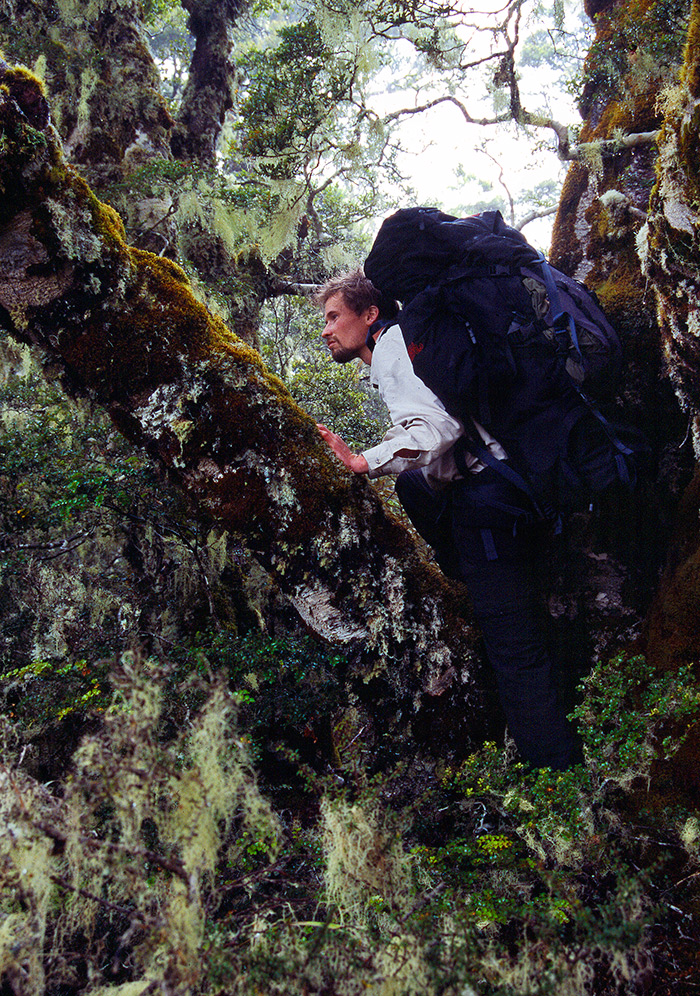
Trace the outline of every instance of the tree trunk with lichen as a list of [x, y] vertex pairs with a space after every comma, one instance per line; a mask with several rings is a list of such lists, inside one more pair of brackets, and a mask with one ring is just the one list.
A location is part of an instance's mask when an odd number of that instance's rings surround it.
[[173, 153], [177, 159], [198, 161], [213, 167], [215, 163], [217, 142], [227, 112], [232, 106], [231, 90], [234, 84], [234, 74], [230, 58], [232, 45], [231, 26], [246, 6], [245, 0], [183, 0], [183, 5], [189, 13], [189, 27], [196, 39], [196, 43], [189, 76], [171, 142]]
[[[573, 165], [565, 182], [554, 232], [553, 261], [594, 288], [621, 334], [627, 359], [618, 397], [618, 410], [647, 433], [655, 458], [652, 487], [643, 489], [628, 506], [609, 509], [609, 534], [627, 529], [631, 517], [638, 523], [638, 555], [646, 559], [655, 583], [639, 605], [636, 645], [659, 667], [674, 670], [696, 658], [700, 628], [700, 588], [698, 584], [698, 479], [687, 487], [698, 452], [697, 414], [700, 402], [697, 386], [700, 358], [697, 337], [700, 273], [697, 150], [698, 64], [698, 6], [680, 2], [672, 18], [667, 4], [613, 4], [597, 3], [596, 39], [588, 56], [582, 106], [585, 117], [582, 139], [589, 144], [590, 163]], [[653, 792], [659, 798], [685, 785], [698, 788], [696, 759], [700, 733], [697, 723], [686, 731], [685, 746], [673, 762], [655, 770]], [[658, 132], [657, 141], [601, 158], [595, 142], [612, 138], [620, 128], [626, 133]], [[596, 568], [587, 566], [579, 551], [582, 603], [595, 591]], [[610, 568], [621, 579], [629, 576], [630, 559], [617, 557]], [[600, 541], [594, 527], [586, 555]]]
[[[587, 57], [580, 106], [584, 119], [580, 140], [588, 161], [573, 163], [565, 180], [553, 233], [551, 261], [595, 291], [622, 338], [625, 363], [615, 404], [607, 415], [642, 429], [651, 444], [652, 458], [644, 480], [630, 502], [602, 503], [599, 510], [578, 517], [576, 534], [567, 548], [568, 577], [563, 571], [558, 592], [570, 618], [577, 620], [598, 652], [633, 644], [640, 647], [647, 616], [667, 554], [675, 508], [692, 471], [692, 452], [684, 442], [688, 424], [669, 382], [660, 343], [653, 288], [642, 268], [639, 249], [644, 242], [650, 195], [655, 182], [658, 154], [657, 143], [647, 141], [661, 126], [661, 113], [657, 105], [658, 92], [676, 78], [685, 41], [687, 2], [679, 1], [671, 18], [667, 3], [630, 4], [588, 3], [586, 10], [596, 18], [596, 37]], [[622, 134], [646, 136], [644, 141], [613, 153], [600, 145]]]
[[[233, 0], [215, 5], [205, 0], [185, 4], [196, 41], [186, 89], [175, 118], [161, 94], [161, 80], [145, 34], [141, 4], [133, 0], [97, 0], [87, 5], [66, 0], [56, 5], [37, 5], [29, 0], [15, 0], [0, 7], [0, 46], [8, 58], [39, 69], [51, 99], [53, 121], [62, 139], [65, 157], [76, 167], [98, 197], [120, 212], [130, 244], [170, 258], [182, 258], [200, 277], [196, 292], [208, 303], [209, 287], [242, 338], [256, 343], [260, 309], [268, 284], [266, 269], [254, 251], [242, 253], [239, 259], [216, 231], [206, 189], [234, 83], [234, 69], [230, 56], [232, 27], [246, 6]], [[188, 211], [182, 207], [182, 184], [177, 182], [178, 169], [191, 176], [195, 188], [202, 182], [196, 216], [184, 218]]]
[[184, 273], [170, 261], [127, 245], [118, 215], [96, 199], [80, 176], [64, 160], [56, 133], [46, 122], [46, 107], [38, 81], [23, 69], [4, 69], [0, 83], [2, 146], [0, 165], [0, 317], [10, 335], [39, 347], [61, 366], [66, 387], [101, 404], [124, 435], [161, 463], [207, 519], [242, 536], [314, 632], [346, 648], [357, 693], [379, 688], [388, 694], [389, 711], [428, 715], [430, 697], [452, 695], [463, 703], [462, 732], [467, 738], [474, 723], [473, 632], [458, 619], [449, 586], [418, 555], [408, 534], [385, 510], [369, 485], [339, 469], [318, 435], [311, 419], [295, 405], [283, 385], [267, 372], [257, 354], [195, 300]]
[[[680, 84], [665, 95], [665, 114], [659, 142], [657, 181], [652, 195], [644, 251], [645, 270], [654, 288], [663, 352], [669, 375], [689, 423], [696, 462], [700, 454], [700, 260], [700, 161], [698, 154], [700, 142], [700, 4], [693, 2]], [[700, 629], [700, 475], [696, 469], [694, 480], [684, 494], [667, 569], [650, 615], [648, 631], [648, 655], [661, 669], [674, 669], [683, 664], [697, 664]], [[688, 780], [697, 788], [700, 784], [697, 768], [697, 752], [700, 745], [700, 721], [696, 723], [670, 776]]]
[[172, 159], [168, 139], [174, 123], [160, 92], [160, 78], [143, 33], [137, 0], [116, 3], [40, 5], [22, 0], [14, 0], [0, 9], [0, 43], [7, 56], [28, 65], [38, 62], [52, 98], [52, 119], [62, 138], [66, 158], [79, 168], [89, 185], [116, 208], [123, 217], [132, 243], [146, 249], [172, 256], [177, 252], [177, 234], [172, 223], [172, 198], [162, 190], [149, 189], [147, 184], [135, 182], [140, 171], [152, 164]]

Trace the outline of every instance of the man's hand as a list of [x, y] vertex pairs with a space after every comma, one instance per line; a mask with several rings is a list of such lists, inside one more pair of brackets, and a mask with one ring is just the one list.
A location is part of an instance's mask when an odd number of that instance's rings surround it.
[[365, 457], [360, 454], [354, 454], [343, 440], [336, 434], [323, 425], [317, 424], [318, 429], [321, 435], [333, 452], [347, 468], [357, 474], [365, 474], [369, 472], [369, 467]]

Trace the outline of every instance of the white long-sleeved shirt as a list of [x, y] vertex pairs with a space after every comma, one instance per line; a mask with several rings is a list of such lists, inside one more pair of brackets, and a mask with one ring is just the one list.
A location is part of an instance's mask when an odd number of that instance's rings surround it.
[[[453, 453], [454, 445], [464, 434], [463, 424], [447, 412], [442, 403], [414, 372], [400, 327], [395, 324], [385, 330], [377, 341], [372, 357], [370, 380], [389, 409], [392, 425], [380, 443], [362, 452], [369, 466], [369, 476], [373, 478], [387, 474], [397, 474], [406, 469], [422, 467], [428, 483], [435, 485], [448, 482], [461, 476], [456, 466]], [[474, 423], [488, 448], [499, 460], [506, 457], [505, 451], [482, 427]], [[467, 453], [464, 458], [470, 471], [477, 472], [484, 467], [476, 458]], [[399, 451], [415, 452], [415, 456], [399, 456]]]

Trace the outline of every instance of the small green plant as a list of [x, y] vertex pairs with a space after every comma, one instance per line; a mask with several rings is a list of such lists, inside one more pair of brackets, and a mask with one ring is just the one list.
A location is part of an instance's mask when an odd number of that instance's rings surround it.
[[346, 699], [341, 680], [344, 664], [341, 657], [313, 639], [292, 637], [275, 638], [253, 631], [240, 636], [228, 631], [200, 634], [192, 648], [178, 650], [181, 674], [193, 668], [203, 675], [208, 672], [227, 675], [230, 688], [239, 701], [241, 728], [249, 739], [249, 749], [260, 762], [271, 750], [278, 758], [266, 767], [268, 771], [285, 756], [295, 754], [302, 767], [304, 760], [333, 761], [332, 717]]
[[636, 775], [647, 773], [651, 761], [655, 759], [668, 760], [682, 746], [689, 723], [700, 715], [700, 686], [693, 666], [681, 666], [675, 671], [658, 674], [643, 656], [620, 655], [605, 663], [599, 663], [583, 683], [584, 698], [573, 714], [579, 722], [590, 768], [601, 778], [617, 778], [624, 782]]
[[88, 662], [85, 658], [74, 661], [37, 661], [23, 667], [6, 671], [2, 676], [2, 696], [5, 710], [11, 719], [23, 723], [27, 728], [36, 730], [45, 724], [63, 720], [69, 717], [88, 712], [103, 712], [111, 696], [111, 687], [109, 677], [109, 661]]

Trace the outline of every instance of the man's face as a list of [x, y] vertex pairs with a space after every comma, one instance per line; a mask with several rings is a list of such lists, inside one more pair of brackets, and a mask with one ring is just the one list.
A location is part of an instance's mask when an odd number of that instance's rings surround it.
[[328, 298], [325, 305], [325, 325], [322, 336], [328, 347], [332, 357], [337, 363], [345, 363], [360, 356], [365, 349], [368, 329], [376, 319], [378, 312], [376, 308], [370, 308], [359, 316], [347, 305], [341, 291]]

